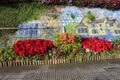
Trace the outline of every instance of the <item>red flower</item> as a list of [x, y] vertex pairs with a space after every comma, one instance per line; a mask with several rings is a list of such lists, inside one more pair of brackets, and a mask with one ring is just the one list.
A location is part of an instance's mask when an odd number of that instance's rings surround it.
[[14, 45], [14, 50], [15, 54], [19, 55], [20, 56], [27, 56], [25, 57], [38, 55], [40, 56], [46, 53], [48, 49], [52, 48], [53, 46], [53, 42], [48, 40], [44, 40], [39, 39], [35, 40], [21, 40], [17, 41]]
[[91, 50], [93, 52], [99, 52], [99, 53], [104, 51], [107, 50], [112, 49], [112, 44], [105, 40], [103, 40], [95, 38], [83, 38], [82, 41], [81, 45], [82, 43], [83, 47], [83, 48]]

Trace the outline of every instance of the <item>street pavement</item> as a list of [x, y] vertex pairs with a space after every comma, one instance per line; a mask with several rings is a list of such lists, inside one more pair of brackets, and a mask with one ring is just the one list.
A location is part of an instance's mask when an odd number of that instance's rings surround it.
[[0, 68], [0, 80], [120, 80], [120, 60], [106, 60], [104, 61], [89, 62], [83, 63], [76, 62], [78, 63], [61, 64], [48, 65], [36, 66], [29, 66], [13, 67], [8, 67]]

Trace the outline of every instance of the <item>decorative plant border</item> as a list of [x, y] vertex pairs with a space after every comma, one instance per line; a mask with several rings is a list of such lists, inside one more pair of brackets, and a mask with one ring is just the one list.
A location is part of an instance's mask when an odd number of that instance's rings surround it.
[[16, 42], [13, 46], [7, 46], [3, 48], [0, 49], [0, 68], [4, 67], [8, 67], [25, 66], [35, 66], [42, 65], [59, 64], [68, 63], [72, 63], [81, 62], [79, 63], [90, 62], [99, 61], [108, 59], [109, 60], [116, 59], [120, 59], [120, 45], [120, 40], [115, 41], [111, 42], [109, 42], [105, 40], [94, 38], [83, 38], [83, 39], [78, 36], [75, 36], [71, 33], [67, 33], [63, 34], [58, 34], [55, 39], [54, 41], [44, 40], [40, 39], [30, 40], [20, 40]]
[[107, 60], [108, 58], [108, 60], [113, 59], [120, 59], [120, 54], [116, 55], [111, 55], [113, 54], [107, 56], [103, 56], [95, 55], [97, 56], [84, 57], [80, 59], [76, 57], [77, 58], [71, 59], [55, 59], [45, 60], [31, 61], [16, 61], [4, 62], [0, 62], [0, 68], [5, 67], [11, 67], [26, 66], [34, 66], [43, 65], [58, 64], [73, 63], [79, 62], [80, 63], [88, 62], [93, 61]]

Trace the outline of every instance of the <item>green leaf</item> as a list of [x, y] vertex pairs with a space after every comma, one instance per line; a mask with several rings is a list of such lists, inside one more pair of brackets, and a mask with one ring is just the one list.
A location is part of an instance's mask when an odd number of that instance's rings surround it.
[[71, 18], [74, 19], [76, 18], [74, 14], [71, 14]]
[[83, 57], [82, 53], [81, 55], [80, 53], [79, 57], [78, 57], [81, 62], [83, 58]]
[[109, 54], [107, 53], [109, 52], [105, 51], [101, 53], [101, 55], [106, 56]]
[[87, 52], [86, 55], [87, 57], [88, 55], [88, 57], [92, 55], [92, 53], [91, 52]]
[[92, 21], [93, 21], [95, 17], [92, 15], [91, 11], [88, 11], [87, 16], [88, 19]]
[[72, 55], [71, 53], [69, 56], [69, 59], [73, 59], [74, 57], [73, 53]]
[[52, 15], [53, 19], [57, 19], [58, 15], [56, 14], [54, 14]]

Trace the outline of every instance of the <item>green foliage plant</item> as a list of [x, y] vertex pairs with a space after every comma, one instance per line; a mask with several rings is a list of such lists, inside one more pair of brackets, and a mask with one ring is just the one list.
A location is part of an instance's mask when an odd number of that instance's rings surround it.
[[50, 58], [54, 58], [56, 53], [54, 50], [50, 50], [49, 53]]
[[91, 12], [92, 11], [88, 11], [86, 16], [89, 20], [93, 21], [95, 17], [94, 16]]
[[58, 15], [56, 14], [54, 14], [52, 15], [53, 19], [57, 19], [58, 17]]
[[116, 54], [120, 54], [120, 49], [117, 49], [113, 50], [113, 53]]
[[74, 14], [72, 14], [70, 15], [72, 19], [75, 19], [76, 18]]
[[83, 56], [85, 54], [82, 53], [77, 53], [76, 56], [81, 62], [83, 58]]
[[86, 52], [86, 56], [89, 57], [92, 55], [92, 52]]
[[1, 48], [0, 49], [0, 62], [5, 62], [12, 61], [16, 59], [17, 55], [15, 55], [13, 50], [13, 46], [9, 46]]
[[110, 43], [120, 45], [120, 39], [118, 39], [113, 41]]
[[109, 53], [109, 51], [106, 51], [99, 53], [103, 56], [107, 56]]
[[70, 60], [74, 59], [74, 54], [69, 54], [69, 56], [68, 56]]
[[37, 56], [31, 56], [33, 57], [29, 58], [29, 61], [34, 61], [43, 60], [44, 59], [42, 55], [42, 57], [40, 57], [36, 55]]
[[22, 61], [24, 62], [27, 61], [31, 60], [24, 56], [17, 56], [16, 59], [16, 61]]

